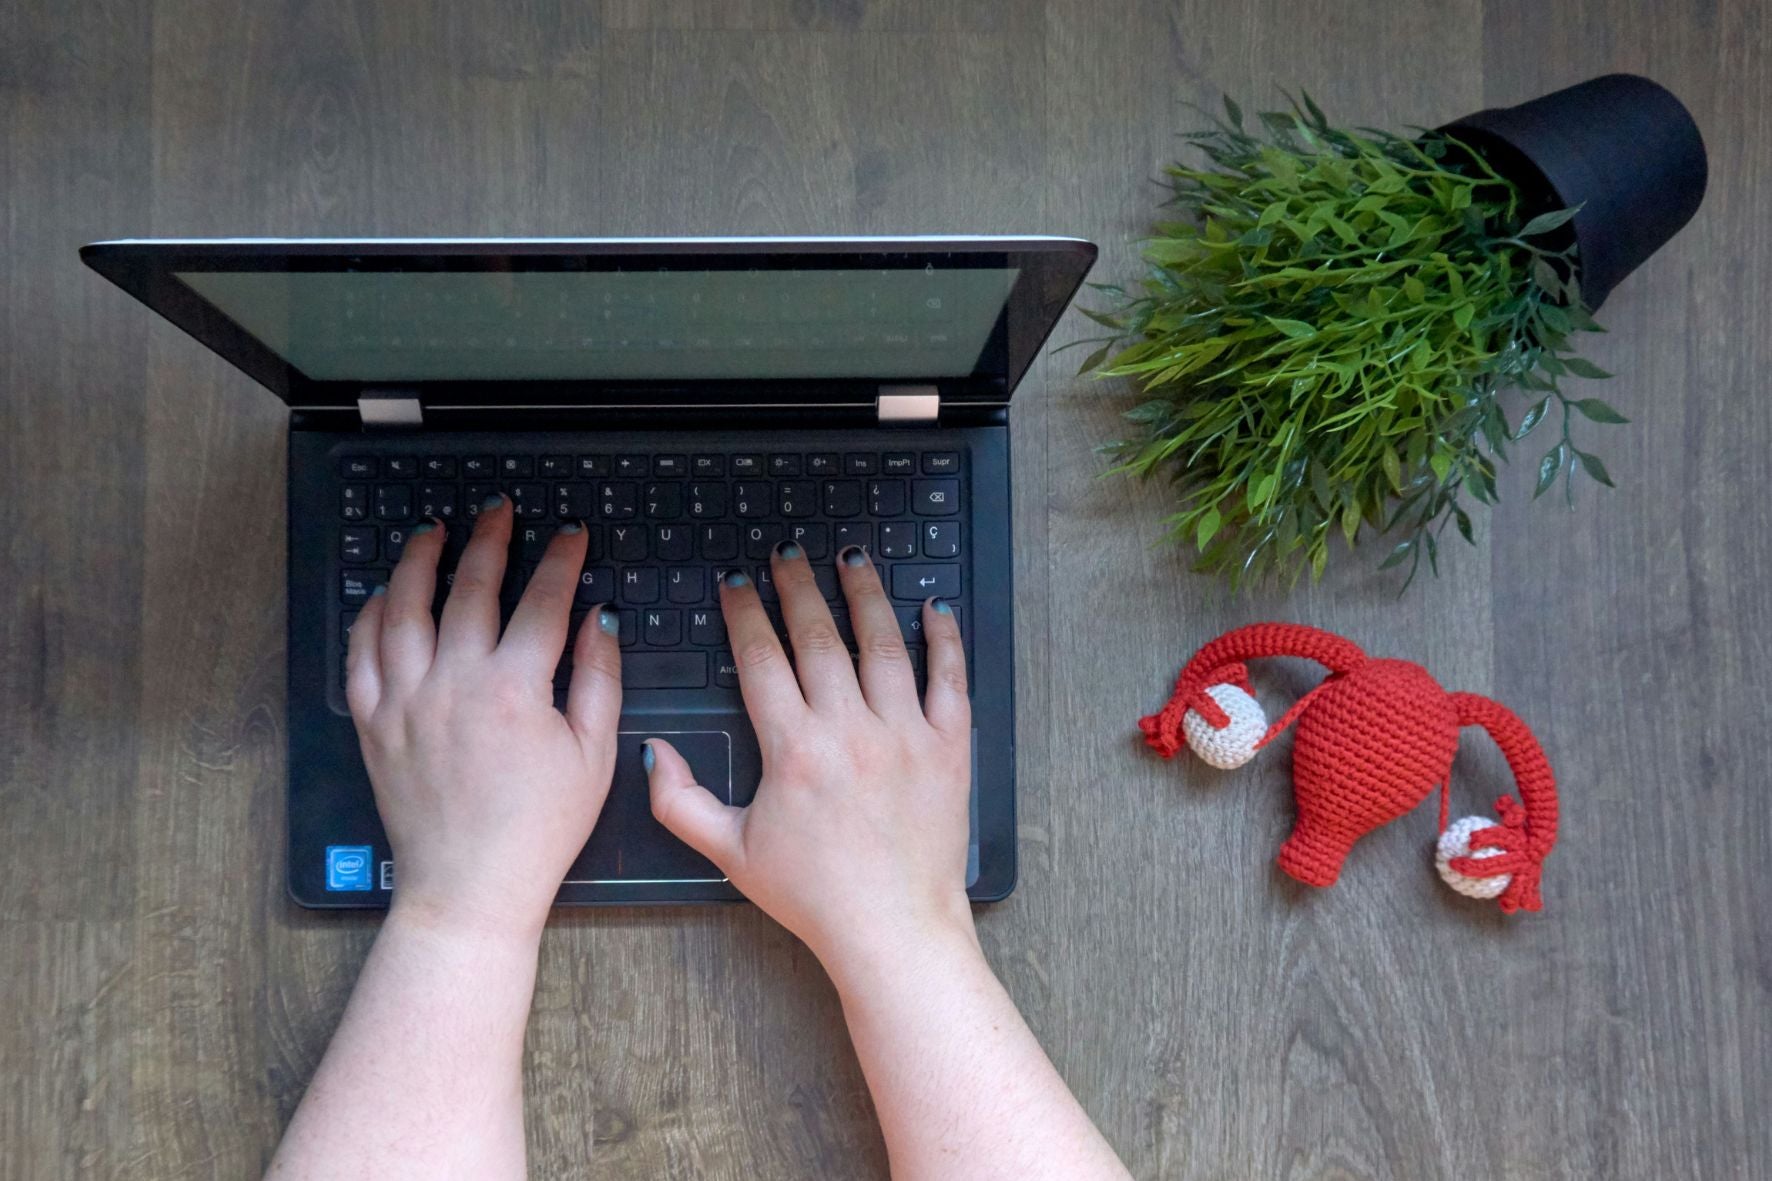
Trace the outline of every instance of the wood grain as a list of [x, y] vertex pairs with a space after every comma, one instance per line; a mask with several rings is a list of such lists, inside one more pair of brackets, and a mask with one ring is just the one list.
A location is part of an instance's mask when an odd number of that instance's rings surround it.
[[[979, 918], [987, 950], [1060, 1068], [1139, 1178], [1758, 1177], [1772, 1170], [1772, 947], [1762, 863], [1772, 830], [1757, 741], [1772, 710], [1772, 541], [1757, 503], [1769, 482], [1772, 279], [1772, 30], [1754, 2], [1436, 0], [1408, 6], [887, 0], [449, 4], [16, 3], [0, 7], [0, 457], [7, 479], [0, 599], [0, 1095], [0, 1177], [240, 1177], [261, 1169], [323, 1048], [374, 932], [373, 919], [309, 915], [282, 895], [283, 415], [270, 397], [77, 265], [80, 241], [120, 235], [1028, 231], [1084, 234], [1104, 246], [1098, 277], [1129, 277], [1188, 103], [1231, 91], [1252, 106], [1302, 84], [1339, 119], [1427, 125], [1616, 68], [1650, 73], [1692, 107], [1711, 147], [1711, 190], [1696, 222], [1612, 296], [1594, 352], [1631, 427], [1590, 429], [1621, 486], [1567, 511], [1530, 502], [1522, 469], [1479, 540], [1405, 597], [1358, 558], [1290, 597], [1228, 598], [1155, 540], [1162, 489], [1096, 478], [1127, 390], [1072, 377], [1074, 353], [1041, 360], [1015, 407], [1021, 887]], [[884, 1153], [832, 991], [805, 950], [751, 909], [566, 914], [546, 936], [526, 1062], [533, 1175], [716, 1178], [883, 1177]], [[1365, 839], [1334, 889], [1307, 893], [1271, 868], [1292, 816], [1283, 750], [1233, 777], [1149, 758], [1131, 731], [1193, 648], [1223, 628], [1267, 615], [1310, 620], [1508, 702], [1543, 734], [1565, 784], [1565, 838], [1547, 867], [1545, 915], [1509, 921], [1445, 893], [1428, 868], [1430, 809]], [[1458, 761], [1455, 807], [1483, 809], [1507, 784], [1496, 753], [1473, 739]], [[1261, 675], [1276, 700], [1309, 686], [1309, 670], [1279, 665]]]

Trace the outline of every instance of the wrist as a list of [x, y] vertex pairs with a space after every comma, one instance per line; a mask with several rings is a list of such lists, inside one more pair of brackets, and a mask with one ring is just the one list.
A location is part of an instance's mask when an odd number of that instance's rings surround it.
[[969, 905], [964, 895], [925, 914], [879, 918], [823, 941], [812, 949], [844, 998], [859, 989], [875, 987], [883, 981], [914, 978], [947, 971], [959, 963], [984, 960]]
[[480, 905], [466, 899], [395, 889], [387, 923], [398, 929], [431, 939], [481, 947], [533, 951], [538, 948], [547, 913], [547, 909], [492, 907]]

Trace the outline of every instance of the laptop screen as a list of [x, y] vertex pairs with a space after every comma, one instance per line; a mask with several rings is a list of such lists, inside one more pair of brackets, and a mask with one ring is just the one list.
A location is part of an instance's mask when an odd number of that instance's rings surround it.
[[1019, 272], [1016, 268], [940, 268], [929, 266], [895, 269], [393, 272], [176, 272], [177, 277], [297, 369], [314, 379], [355, 381], [963, 377], [977, 370]]
[[503, 406], [872, 404], [881, 382], [938, 383], [945, 401], [1002, 404], [1025, 373], [1094, 259], [1094, 247], [1075, 238], [976, 237], [645, 239], [243, 239], [103, 242], [82, 248], [83, 259], [299, 409], [354, 408], [364, 386], [412, 389], [426, 406], [491, 409]]

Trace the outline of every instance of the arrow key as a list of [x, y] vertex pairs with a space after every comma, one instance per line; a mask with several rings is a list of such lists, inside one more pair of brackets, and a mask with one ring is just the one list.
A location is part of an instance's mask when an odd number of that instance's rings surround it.
[[959, 598], [961, 583], [959, 566], [951, 564], [900, 564], [892, 566], [892, 597], [900, 599], [921, 601], [932, 596], [944, 599]]

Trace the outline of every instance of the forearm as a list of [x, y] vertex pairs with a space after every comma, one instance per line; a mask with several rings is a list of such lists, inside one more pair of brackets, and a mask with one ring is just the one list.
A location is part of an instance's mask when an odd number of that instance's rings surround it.
[[833, 969], [848, 1025], [881, 1121], [895, 1181], [931, 1179], [1049, 1178], [1125, 1180], [1127, 1172], [1057, 1073], [984, 958], [970, 927], [957, 925], [936, 938], [902, 942], [875, 955], [849, 955]]
[[348, 1174], [389, 1178], [523, 1178], [525, 1171], [521, 1060], [524, 1032], [533, 994], [539, 933], [473, 929], [439, 923], [396, 905], [377, 938], [340, 1025], [268, 1171], [276, 1178], [331, 1178]]

